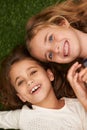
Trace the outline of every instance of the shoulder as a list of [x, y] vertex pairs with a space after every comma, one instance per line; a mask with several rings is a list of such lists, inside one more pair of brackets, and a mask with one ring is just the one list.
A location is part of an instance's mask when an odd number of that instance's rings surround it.
[[73, 109], [74, 110], [78, 110], [78, 112], [83, 110], [84, 111], [85, 111], [84, 108], [77, 98], [64, 98], [65, 100], [65, 105], [69, 108]]
[[26, 105], [24, 105], [21, 110], [21, 112], [28, 111], [30, 111], [33, 110]]

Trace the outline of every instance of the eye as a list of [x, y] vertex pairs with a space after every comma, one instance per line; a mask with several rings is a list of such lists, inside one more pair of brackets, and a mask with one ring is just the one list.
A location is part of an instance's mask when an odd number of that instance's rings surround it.
[[49, 37], [49, 41], [52, 42], [53, 40], [53, 35], [50, 35]]
[[33, 71], [29, 74], [32, 75], [36, 73], [38, 71], [36, 70]]
[[22, 85], [24, 82], [24, 80], [20, 80], [18, 83], [18, 86]]
[[53, 55], [51, 51], [48, 56], [49, 59], [52, 60]]

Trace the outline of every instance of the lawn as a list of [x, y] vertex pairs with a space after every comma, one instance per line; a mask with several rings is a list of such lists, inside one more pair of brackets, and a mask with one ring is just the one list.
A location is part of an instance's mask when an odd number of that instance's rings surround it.
[[[37, 13], [43, 9], [44, 8], [57, 2], [59, 1], [57, 0], [44, 0], [46, 1], [42, 0], [0, 0], [0, 62], [2, 58], [6, 56], [13, 47], [18, 44], [22, 44], [24, 42], [25, 30], [25, 26], [28, 19], [33, 15]], [[61, 1], [63, 0], [58, 0]]]

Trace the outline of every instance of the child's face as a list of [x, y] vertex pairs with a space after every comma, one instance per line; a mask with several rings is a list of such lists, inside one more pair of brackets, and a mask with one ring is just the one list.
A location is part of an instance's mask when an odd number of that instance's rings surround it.
[[27, 101], [30, 102], [35, 105], [40, 105], [46, 98], [51, 91], [53, 91], [52, 89], [51, 82], [54, 78], [54, 77], [51, 71], [50, 70], [46, 71], [39, 65], [38, 64], [36, 61], [28, 59], [27, 59], [20, 61], [15, 63], [15, 64], [12, 65], [10, 72], [10, 76], [12, 85], [14, 86], [17, 92], [17, 94], [22, 101], [25, 102]]
[[72, 28], [69, 26], [68, 28], [65, 24], [64, 26], [51, 27], [47, 27], [41, 30], [40, 29], [34, 38], [33, 38], [29, 44], [30, 48], [29, 46], [32, 55], [38, 59], [42, 61], [47, 61], [59, 63], [68, 63], [72, 61], [78, 57], [79, 57], [80, 53], [80, 47], [79, 43], [80, 44], [78, 36], [76, 33], [76, 31]]

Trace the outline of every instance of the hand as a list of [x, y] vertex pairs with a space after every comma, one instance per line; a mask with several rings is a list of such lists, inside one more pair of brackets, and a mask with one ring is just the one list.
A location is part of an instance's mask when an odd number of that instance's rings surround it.
[[81, 70], [79, 74], [79, 80], [81, 81], [82, 80], [85, 84], [87, 88], [87, 67], [82, 69]]
[[[87, 82], [87, 68], [83, 68], [81, 69], [79, 68], [81, 68], [81, 63], [80, 65], [77, 61], [74, 65], [72, 65], [68, 72], [67, 77], [68, 80], [70, 84], [76, 95], [78, 99], [82, 104], [87, 111], [87, 87], [85, 85]], [[80, 69], [80, 70], [81, 71], [79, 72], [76, 71], [79, 69]]]

